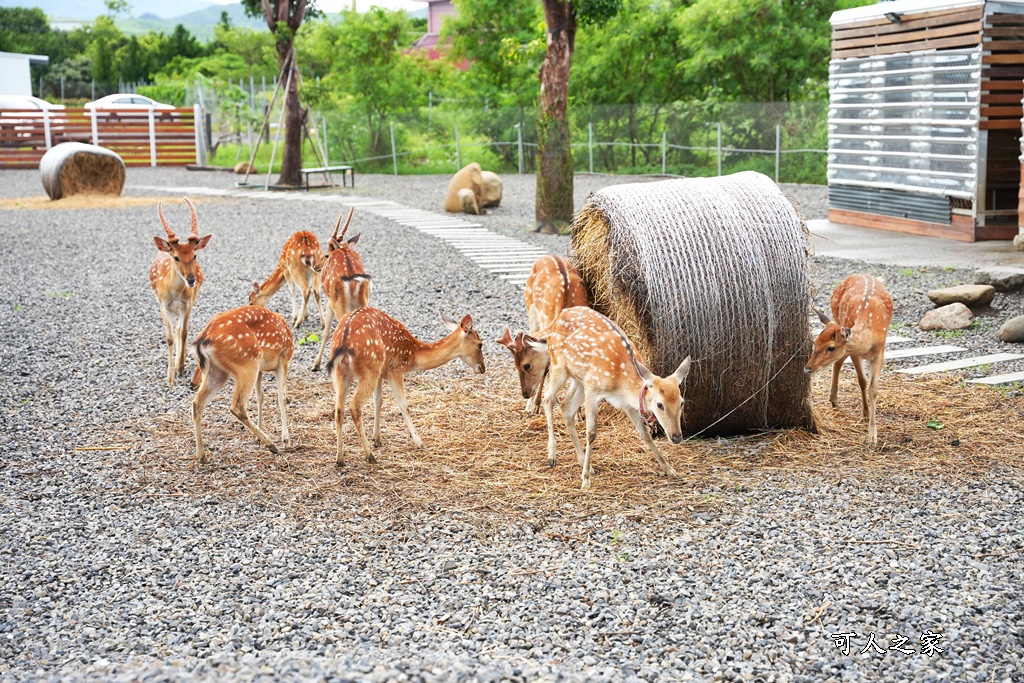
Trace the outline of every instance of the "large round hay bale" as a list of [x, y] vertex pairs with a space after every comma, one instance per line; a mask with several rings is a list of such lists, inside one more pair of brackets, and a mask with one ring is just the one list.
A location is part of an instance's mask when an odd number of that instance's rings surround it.
[[471, 162], [454, 174], [447, 188], [444, 203], [444, 210], [448, 212], [462, 212], [462, 205], [459, 199], [459, 191], [463, 189], [471, 189], [476, 197], [480, 198], [482, 179], [482, 171], [478, 162]]
[[594, 308], [616, 321], [633, 341], [642, 359], [659, 375], [669, 375], [688, 354], [694, 361], [685, 385], [685, 431], [721, 435], [784, 427], [814, 428], [807, 377], [802, 368], [811, 350], [809, 322], [808, 244], [806, 228], [792, 206], [768, 177], [751, 171], [730, 176], [617, 185], [592, 194], [572, 224], [571, 257], [584, 279]]
[[487, 208], [499, 206], [503, 195], [503, 185], [499, 176], [491, 171], [482, 171], [481, 176], [481, 191], [479, 201], [480, 208]]
[[39, 166], [43, 184], [49, 197], [54, 200], [78, 194], [98, 194], [120, 196], [125, 182], [125, 165], [120, 156], [111, 150], [98, 146], [75, 142], [66, 142], [54, 146], [42, 156]]

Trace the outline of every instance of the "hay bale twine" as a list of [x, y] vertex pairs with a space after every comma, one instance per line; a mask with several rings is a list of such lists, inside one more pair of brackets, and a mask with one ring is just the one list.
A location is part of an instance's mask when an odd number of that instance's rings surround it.
[[808, 244], [806, 228], [788, 200], [768, 177], [752, 171], [728, 176], [617, 185], [592, 194], [572, 223], [571, 258], [583, 277], [594, 308], [618, 322], [650, 369], [665, 377], [689, 354], [694, 362], [684, 388], [686, 432], [725, 435], [780, 427], [814, 428], [809, 392], [810, 383], [802, 368], [811, 350], [809, 322]]
[[43, 185], [50, 198], [54, 200], [78, 194], [98, 194], [120, 196], [125, 182], [125, 165], [120, 156], [111, 150], [98, 146], [75, 142], [66, 142], [54, 146], [43, 155], [39, 164]]

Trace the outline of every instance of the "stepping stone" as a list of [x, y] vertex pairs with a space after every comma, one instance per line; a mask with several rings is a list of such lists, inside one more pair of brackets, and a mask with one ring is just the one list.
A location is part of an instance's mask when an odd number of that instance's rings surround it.
[[983, 378], [968, 380], [968, 383], [974, 383], [986, 385], [997, 385], [1010, 383], [1024, 381], [1024, 372], [1015, 372], [1013, 373], [1002, 374]]
[[1016, 291], [1024, 287], [1024, 269], [1019, 268], [1001, 267], [975, 271], [975, 284], [991, 284], [997, 291], [1004, 292], [1009, 292]]
[[998, 353], [952, 361], [936, 363], [905, 369], [897, 370], [897, 372], [908, 374], [921, 374], [956, 370], [1024, 358], [1024, 354]]
[[971, 307], [983, 306], [992, 302], [995, 294], [995, 289], [992, 285], [982, 284], [968, 284], [931, 290], [927, 292], [927, 297], [938, 306], [943, 306], [954, 303], [961, 303]]
[[[902, 358], [953, 353], [965, 351], [965, 348], [949, 345], [939, 345], [930, 347], [919, 347], [907, 349], [886, 350], [885, 357], [886, 361]], [[852, 362], [848, 357], [845, 362], [848, 364]]]

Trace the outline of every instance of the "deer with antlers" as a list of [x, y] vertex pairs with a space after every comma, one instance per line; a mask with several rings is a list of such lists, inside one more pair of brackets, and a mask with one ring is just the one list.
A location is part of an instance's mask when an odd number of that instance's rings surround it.
[[353, 217], [354, 208], [351, 208], [340, 234], [341, 220], [340, 215], [328, 245], [328, 254], [321, 270], [321, 281], [327, 301], [324, 312], [322, 338], [320, 346], [313, 365], [313, 371], [319, 370], [334, 318], [340, 319], [348, 313], [368, 305], [371, 287], [371, 278], [365, 271], [361, 258], [354, 248], [360, 237], [358, 233], [344, 242], [342, 241]]
[[199, 236], [196, 209], [187, 196], [184, 200], [188, 206], [191, 216], [191, 231], [185, 242], [180, 241], [168, 223], [162, 211], [162, 202], [158, 202], [158, 215], [167, 237], [154, 236], [155, 245], [159, 251], [151, 263], [149, 271], [150, 282], [160, 306], [168, 350], [167, 383], [173, 385], [175, 375], [182, 375], [184, 371], [189, 318], [203, 280], [203, 271], [196, 259], [196, 252], [206, 247], [212, 235]]
[[[524, 299], [529, 321], [529, 334], [536, 335], [553, 324], [563, 309], [572, 307], [589, 305], [587, 293], [579, 272], [566, 258], [556, 255], [546, 255], [536, 260], [532, 267], [525, 286]], [[502, 336], [494, 341], [509, 349], [513, 356], [524, 397], [528, 399], [526, 407], [527, 412], [535, 413], [539, 410], [547, 364], [547, 354], [529, 354], [521, 332], [514, 337], [507, 326]]]
[[[199, 463], [207, 463], [207, 458], [201, 433], [201, 421], [207, 403], [224, 385], [229, 377], [234, 380], [234, 389], [230, 409], [231, 413], [263, 443], [274, 454], [278, 453], [278, 447], [262, 428], [264, 395], [262, 386], [263, 372], [274, 372], [278, 390], [278, 402], [283, 444], [289, 447], [290, 441], [286, 417], [286, 383], [289, 363], [294, 351], [294, 341], [289, 323], [280, 315], [260, 306], [244, 306], [214, 315], [192, 344], [202, 378], [191, 408], [196, 442], [196, 457]], [[250, 421], [247, 410], [249, 397], [255, 386], [257, 401], [257, 420], [255, 425]]]
[[[310, 294], [313, 294], [321, 321], [323, 320], [323, 311], [320, 294], [320, 271], [323, 267], [325, 258], [317, 238], [311, 231], [300, 231], [295, 233], [287, 240], [282, 249], [278, 264], [263, 284], [255, 283], [249, 299], [250, 305], [265, 306], [269, 300], [283, 285], [287, 284], [291, 299], [292, 309], [292, 324], [296, 329], [307, 319]], [[301, 294], [301, 306], [298, 302], [296, 293]]]
[[[548, 428], [548, 460], [551, 467], [556, 465], [556, 444], [553, 420], [553, 407], [559, 391], [568, 383], [569, 387], [561, 409], [566, 428], [572, 439], [582, 471], [582, 489], [588, 489], [592, 481], [591, 455], [597, 431], [596, 418], [600, 402], [604, 401], [627, 414], [645, 443], [654, 455], [665, 475], [677, 477], [675, 470], [667, 463], [654, 442], [648, 427], [657, 422], [675, 445], [682, 442], [681, 420], [683, 401], [680, 386], [689, 372], [690, 358], [686, 358], [671, 375], [663, 378], [653, 374], [638, 359], [629, 340], [613, 321], [588, 307], [565, 308], [553, 324], [544, 331], [542, 340], [526, 334], [523, 339], [530, 348], [549, 356], [548, 379], [542, 399]], [[581, 405], [585, 412], [587, 441], [585, 449], [580, 443], [573, 419]]]
[[[849, 357], [856, 371], [862, 399], [862, 417], [868, 418], [868, 438], [871, 445], [877, 444], [876, 407], [879, 376], [883, 366], [887, 332], [893, 316], [893, 304], [891, 296], [880, 279], [868, 274], [854, 274], [846, 278], [834, 291], [830, 300], [832, 320], [819, 308], [814, 309], [825, 328], [815, 339], [812, 353], [803, 371], [810, 375], [828, 364], [833, 364], [830, 400], [833, 407], [837, 406], [838, 384], [840, 372], [846, 358]], [[865, 377], [862, 360], [870, 365], [870, 377]]]
[[433, 369], [459, 358], [477, 373], [485, 372], [481, 338], [474, 329], [471, 315], [466, 315], [459, 322], [442, 315], [442, 320], [451, 333], [436, 342], [423, 342], [414, 337], [404, 325], [379, 309], [363, 307], [341, 318], [332, 338], [332, 353], [327, 368], [332, 377], [336, 394], [335, 422], [337, 438], [337, 466], [343, 465], [344, 402], [354, 381], [358, 384], [348, 408], [368, 462], [376, 462], [364, 432], [362, 421], [362, 408], [372, 393], [374, 400], [374, 418], [373, 441], [377, 447], [380, 443], [380, 421], [383, 382], [388, 381], [416, 448], [424, 447], [409, 415], [404, 384], [404, 374]]

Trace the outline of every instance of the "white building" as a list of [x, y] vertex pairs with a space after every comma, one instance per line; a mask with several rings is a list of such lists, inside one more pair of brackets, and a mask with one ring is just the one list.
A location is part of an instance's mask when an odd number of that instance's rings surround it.
[[49, 62], [49, 56], [4, 52], [0, 52], [0, 95], [14, 95], [29, 96], [33, 95], [30, 69], [30, 65], [43, 65]]

